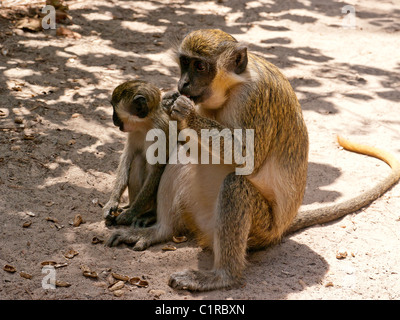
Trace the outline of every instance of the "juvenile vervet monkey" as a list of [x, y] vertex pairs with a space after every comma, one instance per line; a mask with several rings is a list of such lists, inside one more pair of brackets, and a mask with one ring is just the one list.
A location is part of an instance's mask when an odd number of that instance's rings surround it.
[[[115, 181], [110, 198], [103, 210], [103, 216], [107, 224], [125, 224], [148, 225], [155, 221], [156, 215], [156, 198], [159, 182], [165, 167], [165, 163], [150, 164], [146, 158], [146, 151], [149, 144], [146, 140], [148, 130], [158, 128], [168, 133], [168, 117], [160, 107], [161, 95], [160, 90], [152, 84], [138, 80], [124, 82], [113, 90], [111, 102], [113, 109], [113, 124], [119, 127], [122, 132], [129, 132], [117, 171]], [[129, 205], [122, 210], [118, 208], [121, 195], [128, 186]], [[118, 216], [119, 211], [123, 211]]]
[[[306, 184], [308, 153], [308, 136], [300, 105], [290, 84], [276, 67], [261, 57], [251, 53], [230, 35], [220, 30], [197, 30], [187, 35], [176, 50], [176, 55], [181, 71], [178, 88], [181, 95], [172, 103], [163, 103], [172, 119], [177, 120], [180, 129], [189, 128], [199, 133], [204, 129], [242, 128], [254, 130], [254, 171], [247, 176], [234, 174], [238, 163], [213, 165], [197, 164], [168, 164], [161, 179], [157, 199], [157, 223], [149, 228], [124, 230], [115, 232], [106, 243], [111, 247], [122, 243], [135, 244], [134, 250], [142, 250], [155, 243], [168, 240], [175, 234], [188, 230], [195, 232], [201, 244], [213, 248], [214, 258], [213, 270], [187, 270], [174, 273], [169, 280], [169, 285], [175, 288], [194, 290], [209, 290], [231, 286], [240, 280], [245, 264], [246, 249], [259, 249], [278, 242], [285, 233], [316, 223], [326, 222], [355, 210], [372, 201], [399, 179], [400, 165], [394, 158], [376, 149], [370, 149], [370, 155], [381, 157], [393, 167], [392, 175], [371, 192], [363, 194], [350, 201], [344, 203], [337, 215], [336, 206], [328, 207], [328, 211], [319, 210], [303, 213], [293, 222], [301, 205]], [[340, 144], [352, 151], [367, 153], [367, 147], [352, 144], [345, 140], [339, 139]], [[233, 152], [244, 152], [247, 146], [242, 143], [242, 149]], [[301, 217], [307, 217], [305, 223]]]

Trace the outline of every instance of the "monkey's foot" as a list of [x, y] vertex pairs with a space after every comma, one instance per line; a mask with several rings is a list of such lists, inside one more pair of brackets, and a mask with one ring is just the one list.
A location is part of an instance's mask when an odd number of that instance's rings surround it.
[[126, 230], [119, 230], [113, 233], [107, 241], [106, 245], [110, 247], [115, 247], [122, 243], [129, 244], [134, 244], [133, 250], [140, 251], [144, 250], [154, 243], [154, 237], [155, 231], [153, 228], [149, 228], [137, 229], [130, 228]]
[[213, 271], [191, 270], [184, 270], [186, 271], [177, 272], [171, 275], [168, 284], [173, 288], [177, 289], [181, 289], [193, 291], [205, 291], [212, 290], [229, 287], [233, 285], [237, 282], [233, 277], [229, 276], [223, 271]]

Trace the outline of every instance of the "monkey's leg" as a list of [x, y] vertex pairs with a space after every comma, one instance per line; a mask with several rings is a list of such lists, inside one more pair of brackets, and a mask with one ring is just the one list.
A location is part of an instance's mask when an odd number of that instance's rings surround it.
[[149, 228], [135, 228], [132, 226], [129, 228], [117, 231], [113, 233], [107, 242], [107, 245], [111, 247], [116, 246], [121, 243], [135, 244], [133, 250], [143, 250], [152, 245], [153, 244], [165, 241], [171, 239], [174, 234], [180, 234], [184, 229], [184, 225], [182, 222], [182, 205], [179, 200], [178, 202], [176, 194], [180, 191], [181, 185], [172, 183], [172, 187], [170, 182], [174, 178], [181, 179], [183, 165], [169, 165], [166, 169], [161, 179], [157, 199], [157, 223]]
[[125, 146], [123, 153], [120, 159], [119, 165], [117, 171], [116, 176], [111, 195], [109, 200], [103, 208], [103, 217], [106, 221], [107, 224], [112, 224], [112, 221], [116, 218], [111, 214], [117, 210], [119, 203], [120, 199], [128, 184], [130, 172], [130, 166], [133, 159], [133, 153], [130, 149], [128, 142]]
[[[165, 166], [158, 165], [153, 167], [151, 173], [147, 175], [143, 185], [133, 202], [128, 209], [124, 210], [116, 219], [116, 223], [119, 225], [131, 225], [132, 223], [139, 224], [143, 222], [141, 218], [144, 213], [151, 212], [150, 208], [155, 207], [155, 202], [157, 195], [158, 188], [161, 177], [164, 170]], [[155, 213], [155, 210], [151, 211]]]
[[210, 271], [196, 270], [187, 270], [172, 274], [169, 281], [169, 285], [175, 288], [201, 291], [217, 289], [231, 286], [239, 282], [245, 265], [248, 240], [253, 241], [253, 237], [257, 238], [259, 235], [252, 232], [252, 225], [259, 215], [260, 217], [260, 224], [267, 227], [269, 207], [267, 202], [244, 176], [239, 176], [232, 173], [226, 177], [220, 190], [216, 212], [214, 239], [213, 247], [214, 251], [214, 268]]

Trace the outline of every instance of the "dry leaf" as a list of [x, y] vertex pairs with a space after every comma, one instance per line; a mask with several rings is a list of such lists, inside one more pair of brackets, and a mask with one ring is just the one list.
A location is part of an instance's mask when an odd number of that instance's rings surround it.
[[64, 256], [69, 259], [71, 259], [80, 253], [72, 249], [71, 249], [66, 253], [65, 252]]
[[56, 223], [53, 225], [59, 230], [65, 226], [61, 225], [60, 225]]
[[65, 6], [62, 0], [46, 0], [46, 4], [49, 5], [53, 6], [56, 10], [67, 11], [69, 9], [67, 4]]
[[0, 109], [0, 118], [7, 117], [8, 116], [8, 112]]
[[165, 292], [166, 291], [162, 290], [153, 289], [148, 292], [153, 295], [155, 298], [159, 298], [162, 294], [165, 294]]
[[124, 290], [119, 289], [114, 291], [113, 290], [113, 295], [117, 297], [121, 297], [124, 293]]
[[86, 271], [82, 273], [84, 274], [83, 275], [86, 277], [97, 279], [98, 277], [98, 276], [97, 272], [93, 271]]
[[58, 223], [58, 220], [56, 218], [52, 217], [46, 217], [45, 220], [56, 223]]
[[33, 276], [27, 273], [22, 271], [21, 273], [20, 271], [20, 276], [27, 279], [31, 279], [32, 277]]
[[172, 240], [174, 241], [172, 242], [179, 243], [185, 242], [187, 241], [187, 237], [185, 236], [173, 236]]
[[16, 272], [16, 268], [13, 266], [9, 265], [5, 265], [3, 268], [3, 270], [7, 272], [12, 273]]
[[61, 36], [69, 38], [80, 39], [82, 36], [78, 33], [71, 30], [67, 28], [62, 27], [58, 27], [60, 28], [57, 28], [56, 33], [57, 36]]
[[115, 273], [111, 273], [114, 278], [118, 280], [125, 281], [129, 281], [130, 279], [130, 277], [128, 276]]
[[98, 277], [97, 272], [91, 270], [88, 266], [82, 265], [80, 266], [82, 267], [80, 267], [82, 271], [84, 276], [87, 277], [92, 278], [96, 278]]
[[34, 32], [37, 32], [42, 30], [42, 19], [40, 18], [33, 18], [25, 17], [17, 22], [15, 25], [16, 28]]
[[147, 281], [143, 280], [142, 280], [138, 277], [134, 277], [129, 280], [129, 282], [130, 284], [135, 285], [139, 287], [148, 287], [149, 283]]
[[57, 262], [53, 261], [44, 261], [40, 263], [42, 264], [40, 265], [44, 266], [48, 265], [53, 266], [57, 265]]
[[336, 257], [337, 259], [342, 260], [340, 259], [345, 259], [347, 256], [347, 252], [343, 250], [339, 250], [338, 252], [337, 250]]
[[70, 139], [67, 143], [67, 145], [74, 145], [76, 142], [76, 140], [74, 139]]
[[33, 140], [35, 139], [35, 135], [32, 133], [24, 133], [24, 135], [23, 139], [26, 140]]
[[139, 287], [144, 287], [144, 288], [148, 287], [149, 283], [145, 280], [140, 280], [139, 283], [134, 284]]
[[58, 287], [67, 287], [71, 286], [71, 284], [67, 282], [58, 280], [57, 279], [55, 285]]
[[78, 215], [75, 215], [73, 222], [73, 226], [76, 227], [81, 226], [79, 225], [83, 223], [83, 219], [81, 215], [80, 214], [76, 214]]
[[119, 290], [123, 288], [125, 284], [124, 285], [124, 281], [119, 281], [117, 282], [111, 286], [109, 288], [110, 292], [111, 291]]
[[68, 266], [68, 263], [58, 263], [54, 265], [54, 268], [59, 268], [63, 267]]
[[32, 222], [28, 220], [29, 221], [25, 221], [22, 226], [23, 228], [27, 228], [31, 226]]
[[177, 248], [174, 246], [171, 245], [167, 245], [163, 247], [162, 250], [165, 251], [175, 251]]
[[67, 24], [71, 23], [72, 19], [72, 17], [65, 12], [61, 10], [56, 10], [56, 21], [57, 23], [62, 22], [66, 22]]
[[95, 236], [92, 238], [92, 244], [94, 244], [103, 243], [104, 241], [104, 240]]

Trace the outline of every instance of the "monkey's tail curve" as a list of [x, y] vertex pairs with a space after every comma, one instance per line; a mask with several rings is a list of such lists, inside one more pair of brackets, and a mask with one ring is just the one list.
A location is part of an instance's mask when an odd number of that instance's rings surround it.
[[337, 136], [338, 143], [346, 150], [374, 157], [386, 162], [392, 169], [390, 174], [382, 181], [370, 189], [360, 195], [343, 202], [325, 207], [308, 210], [300, 211], [299, 212], [285, 234], [289, 234], [310, 226], [329, 222], [335, 220], [359, 209], [369, 204], [378, 198], [397, 182], [400, 178], [400, 162], [391, 154], [383, 150], [370, 146], [354, 143], [347, 140], [340, 136]]

